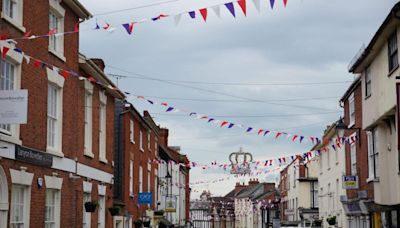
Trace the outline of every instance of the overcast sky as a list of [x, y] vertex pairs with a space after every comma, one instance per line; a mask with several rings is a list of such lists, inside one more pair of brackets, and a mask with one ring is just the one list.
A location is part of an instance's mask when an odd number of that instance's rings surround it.
[[[188, 14], [183, 14], [179, 25], [175, 27], [173, 16], [154, 22], [135, 24], [132, 36], [120, 27], [122, 23], [152, 18], [162, 13], [170, 15], [223, 3], [228, 1], [205, 0], [201, 1], [180, 0], [160, 5], [102, 15], [97, 14], [161, 2], [152, 0], [116, 0], [110, 1], [80, 0], [95, 17], [81, 26], [81, 52], [90, 57], [104, 58], [107, 73], [130, 76], [119, 80], [119, 88], [135, 95], [144, 95], [155, 101], [166, 102], [177, 108], [185, 109], [212, 116], [227, 116], [216, 118], [259, 128], [278, 130], [305, 135], [320, 136], [327, 125], [342, 116], [338, 101], [354, 77], [347, 72], [347, 65], [363, 44], [367, 44], [396, 1], [349, 0], [289, 0], [286, 9], [280, 0], [271, 11], [268, 0], [261, 0], [261, 13], [256, 12], [252, 0], [247, 0], [247, 18], [235, 3], [236, 18], [232, 17], [225, 7], [221, 7], [221, 19], [210, 8], [206, 24], [198, 14], [196, 19], [191, 19]], [[312, 145], [293, 143], [283, 138], [276, 141], [270, 137], [260, 137], [253, 134], [246, 134], [243, 130], [222, 128], [178, 113], [165, 113], [165, 109], [133, 99], [131, 101], [139, 111], [148, 110], [159, 124], [170, 129], [170, 145], [181, 146], [183, 152], [192, 161], [209, 164], [213, 159], [227, 164], [229, 154], [242, 147], [258, 160], [308, 151]], [[197, 190], [209, 189], [214, 195], [224, 195], [234, 187], [235, 182], [247, 180], [231, 178], [227, 181], [215, 184], [193, 186]], [[191, 171], [191, 182], [209, 180], [230, 176], [217, 170], [205, 172], [194, 167]], [[116, 28], [114, 32], [90, 31], [98, 21], [100, 26], [107, 22]], [[169, 83], [153, 80], [144, 80], [141, 75], [164, 80], [195, 81], [191, 83], [176, 82]], [[249, 83], [258, 85], [227, 85], [203, 84], [197, 82], [228, 83]], [[258, 176], [261, 181], [276, 181], [277, 177], [271, 174]], [[315, 83], [327, 82], [327, 84], [299, 85], [295, 83]], [[291, 85], [259, 85], [275, 83]], [[191, 198], [197, 198], [199, 194], [194, 192]]]

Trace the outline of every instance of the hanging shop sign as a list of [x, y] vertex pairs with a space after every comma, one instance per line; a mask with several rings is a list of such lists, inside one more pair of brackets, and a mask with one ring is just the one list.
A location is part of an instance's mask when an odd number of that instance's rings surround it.
[[346, 189], [356, 189], [360, 188], [358, 186], [358, 176], [343, 176], [343, 188]]
[[0, 124], [27, 124], [27, 114], [28, 94], [28, 90], [0, 90]]
[[176, 212], [176, 197], [174, 196], [168, 196], [167, 195], [166, 200], [165, 212]]
[[17, 145], [15, 148], [15, 158], [16, 160], [36, 165], [47, 167], [52, 167], [53, 160], [51, 155], [38, 151], [32, 149]]

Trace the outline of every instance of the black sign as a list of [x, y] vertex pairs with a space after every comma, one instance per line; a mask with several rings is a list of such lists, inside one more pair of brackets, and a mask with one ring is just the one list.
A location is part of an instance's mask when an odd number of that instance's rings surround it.
[[15, 156], [16, 160], [25, 162], [40, 166], [51, 167], [52, 165], [52, 156], [43, 152], [38, 151], [28, 148], [20, 146], [16, 146]]

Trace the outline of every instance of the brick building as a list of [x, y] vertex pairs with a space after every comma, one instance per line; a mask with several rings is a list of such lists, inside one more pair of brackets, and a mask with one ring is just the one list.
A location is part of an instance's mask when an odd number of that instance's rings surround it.
[[[126, 227], [131, 227], [134, 221], [143, 218], [146, 214], [146, 209], [157, 210], [158, 168], [158, 163], [153, 161], [158, 160], [158, 151], [159, 129], [147, 111], [145, 111], [143, 116], [130, 104], [122, 101], [118, 101], [116, 107], [116, 135], [118, 143], [117, 149], [115, 155], [115, 184], [114, 193], [115, 203], [123, 208], [121, 215], [115, 218], [119, 224], [123, 222]], [[151, 205], [139, 205], [138, 198], [139, 193], [145, 192], [151, 192], [153, 199]]]
[[[28, 91], [28, 115], [26, 124], [0, 124], [0, 227], [112, 227], [112, 218], [106, 208], [112, 205], [114, 129], [114, 98], [124, 98], [120, 92], [108, 89], [107, 85], [114, 86], [103, 73], [104, 66], [98, 65], [101, 61], [91, 60], [79, 54], [79, 33], [53, 36], [29, 40], [0, 40], [0, 46], [9, 48], [9, 52], [0, 61], [1, 74], [0, 81], [0, 90], [18, 90], [23, 89]], [[61, 33], [65, 31], [73, 31], [80, 20], [84, 20], [92, 16], [77, 0], [58, 1], [54, 0], [28, 1], [16, 0], [0, 0], [1, 12], [0, 33], [11, 37], [20, 37], [28, 33], [39, 35], [46, 34], [51, 30]], [[63, 77], [57, 69], [62, 69], [88, 76], [105, 86], [90, 82], [84, 77]], [[85, 213], [84, 202], [97, 201], [99, 205], [94, 213]], [[42, 61], [38, 67], [13, 48], [18, 48], [26, 54]]]
[[344, 136], [349, 138], [358, 139], [345, 144], [346, 164], [346, 176], [356, 176], [358, 183], [358, 189], [347, 189], [347, 199], [343, 199], [342, 203], [346, 213], [348, 223], [348, 227], [372, 227], [373, 222], [370, 215], [374, 211], [370, 211], [371, 207], [367, 205], [373, 204], [374, 194], [374, 187], [372, 183], [367, 181], [368, 177], [368, 148], [367, 133], [362, 129], [362, 99], [361, 80], [359, 76], [350, 86], [341, 99], [344, 109], [344, 117], [341, 123], [345, 126], [346, 131]]

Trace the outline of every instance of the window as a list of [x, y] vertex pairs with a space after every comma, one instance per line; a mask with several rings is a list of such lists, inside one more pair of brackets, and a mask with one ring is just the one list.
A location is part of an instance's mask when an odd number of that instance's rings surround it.
[[93, 91], [93, 86], [90, 82], [86, 81], [85, 82], [85, 87], [84, 108], [84, 154], [91, 157], [94, 157], [92, 150], [92, 109], [93, 111], [92, 103], [93, 95], [92, 97]]
[[148, 168], [147, 181], [147, 191], [150, 192], [151, 190], [151, 179], [150, 181], [151, 177], [150, 179], [151, 175], [151, 166], [152, 165], [148, 164]]
[[[102, 101], [100, 101], [99, 120], [99, 160], [103, 162], [107, 163], [106, 154], [106, 103], [100, 99]], [[105, 96], [104, 94], [100, 93], [100, 97]]]
[[[15, 90], [16, 88], [15, 82], [16, 78], [16, 69], [15, 65], [10, 62], [0, 59], [0, 65], [1, 69], [0, 73], [0, 90]], [[9, 136], [12, 136], [13, 132], [12, 131], [12, 125], [10, 124], [0, 124], [0, 132]]]
[[45, 228], [53, 228], [60, 227], [60, 195], [59, 197], [60, 192], [59, 190], [53, 189], [47, 189], [46, 191], [46, 195], [45, 216]]
[[86, 202], [90, 202], [91, 200], [91, 194], [89, 193], [84, 193], [83, 195], [83, 228], [90, 228], [91, 226], [91, 214], [90, 212], [86, 212], [85, 210], [85, 206], [84, 205]]
[[11, 228], [28, 227], [29, 215], [28, 209], [30, 206], [27, 199], [28, 191], [30, 188], [26, 186], [17, 184], [13, 184], [12, 187], [11, 203], [10, 226]]
[[318, 208], [318, 182], [311, 182], [311, 208]]
[[156, 140], [154, 144], [154, 151], [156, 158], [158, 155], [158, 150], [157, 141], [157, 137]]
[[64, 21], [65, 11], [60, 4], [59, 1], [53, 0], [49, 0], [50, 5], [49, 20], [49, 31], [51, 31], [54, 33], [58, 33], [51, 36], [49, 36], [49, 51], [53, 54], [55, 55], [62, 60], [65, 61], [64, 52], [64, 37], [62, 34], [64, 31]]
[[378, 147], [377, 137], [377, 133], [376, 129], [373, 129], [369, 132], [367, 132], [368, 138], [368, 160], [369, 174], [369, 178], [367, 179], [371, 180], [376, 179], [379, 175], [379, 168], [378, 164], [379, 154], [377, 149]]
[[99, 196], [99, 200], [98, 204], [99, 202], [98, 215], [98, 228], [105, 228], [105, 211], [106, 213], [105, 208], [105, 196]]
[[139, 144], [140, 150], [143, 152], [144, 151], [143, 146], [143, 136], [142, 131], [138, 132], [141, 133], [139, 135], [140, 139]]
[[3, 4], [2, 17], [22, 31], [25, 32], [25, 28], [22, 26], [23, 18], [23, 0], [3, 0]]
[[139, 192], [143, 192], [143, 171], [142, 166], [139, 166]]
[[351, 175], [355, 176], [356, 174], [357, 176], [357, 166], [356, 149], [356, 145], [354, 142], [352, 145], [351, 143], [350, 149], [351, 169]]
[[155, 206], [158, 200], [157, 198], [158, 188], [158, 182], [157, 184], [158, 180], [158, 172], [156, 168], [154, 171], [154, 198], [153, 202], [155, 203]]
[[294, 170], [293, 181], [293, 188], [297, 187], [296, 186], [296, 166]]
[[354, 97], [354, 93], [352, 93], [348, 99], [349, 107], [349, 127], [353, 126], [355, 123], [355, 106]]
[[134, 136], [134, 121], [132, 120], [130, 120], [130, 141], [131, 143], [135, 143]]
[[331, 151], [329, 148], [328, 151], [326, 153], [327, 157], [326, 155], [327, 159], [327, 168], [329, 171], [330, 167], [330, 157]]
[[151, 136], [149, 131], [147, 134], [148, 149], [150, 152], [151, 150], [151, 143], [150, 145], [151, 141]]
[[55, 150], [61, 146], [60, 144], [59, 137], [59, 130], [61, 127], [59, 122], [60, 110], [58, 99], [60, 95], [60, 92], [58, 87], [52, 84], [48, 84], [48, 100], [47, 121], [47, 144], [48, 148]]
[[397, 44], [397, 36], [396, 32], [398, 31], [396, 31], [389, 37], [388, 42], [388, 58], [389, 72], [391, 72], [396, 68], [398, 67], [398, 63]]
[[129, 194], [132, 198], [134, 196], [133, 189], [133, 162], [131, 159], [129, 163], [130, 164], [129, 167]]
[[365, 96], [368, 97], [371, 95], [371, 89], [372, 89], [371, 87], [372, 79], [370, 67], [367, 67], [365, 71]]

